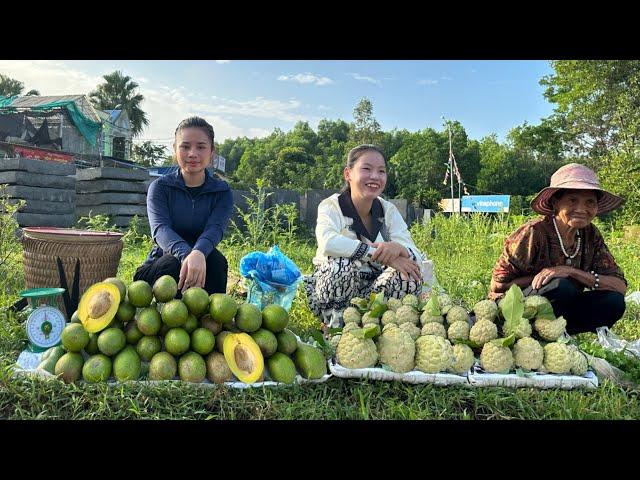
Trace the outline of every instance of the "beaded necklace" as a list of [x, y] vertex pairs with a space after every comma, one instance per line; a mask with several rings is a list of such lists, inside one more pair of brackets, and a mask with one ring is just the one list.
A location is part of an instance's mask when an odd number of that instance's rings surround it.
[[564, 246], [563, 241], [556, 223], [555, 217], [552, 217], [553, 223], [560, 245], [561, 249], [563, 253], [566, 258], [565, 263], [567, 265], [572, 265], [572, 261], [577, 255], [580, 250], [581, 244], [581, 239], [579, 229], [576, 233], [577, 237], [577, 241], [576, 248], [573, 254], [569, 255]]

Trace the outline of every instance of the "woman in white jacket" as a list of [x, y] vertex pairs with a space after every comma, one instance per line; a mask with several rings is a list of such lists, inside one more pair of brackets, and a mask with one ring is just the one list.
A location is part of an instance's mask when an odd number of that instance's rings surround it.
[[387, 181], [386, 161], [380, 148], [373, 145], [360, 145], [349, 151], [344, 171], [345, 185], [340, 194], [335, 194], [322, 201], [319, 206], [316, 228], [317, 250], [313, 262], [315, 268], [313, 275], [305, 279], [305, 286], [311, 307], [315, 314], [322, 317], [326, 326], [337, 327], [342, 324], [342, 313], [353, 297], [368, 297], [371, 292], [384, 292], [386, 298], [391, 297], [399, 298], [409, 293], [418, 294], [422, 286], [421, 268], [423, 257], [413, 242], [405, 222], [397, 209], [392, 203], [380, 198]]

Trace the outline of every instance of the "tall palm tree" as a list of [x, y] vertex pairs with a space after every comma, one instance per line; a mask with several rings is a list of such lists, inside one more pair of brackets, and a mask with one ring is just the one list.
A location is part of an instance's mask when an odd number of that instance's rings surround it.
[[134, 92], [140, 86], [128, 76], [123, 75], [122, 71], [113, 71], [115, 72], [103, 76], [105, 83], [99, 85], [96, 90], [89, 94], [89, 99], [94, 106], [101, 110], [108, 110], [121, 109], [126, 111], [131, 122], [133, 135], [136, 136], [142, 131], [143, 127], [149, 124], [146, 114], [139, 106], [144, 99], [144, 95]]

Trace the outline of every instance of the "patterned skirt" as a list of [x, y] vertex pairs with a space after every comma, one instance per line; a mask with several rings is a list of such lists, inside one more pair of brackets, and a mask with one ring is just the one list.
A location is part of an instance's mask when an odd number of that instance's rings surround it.
[[340, 327], [342, 323], [342, 313], [353, 297], [367, 298], [373, 292], [379, 293], [383, 292], [386, 298], [392, 297], [399, 298], [407, 294], [419, 294], [423, 283], [412, 280], [403, 280], [397, 270], [372, 262], [365, 262], [344, 257], [335, 258], [329, 257], [327, 261], [316, 267], [312, 275], [304, 277], [304, 284], [311, 310], [327, 325], [331, 327]]

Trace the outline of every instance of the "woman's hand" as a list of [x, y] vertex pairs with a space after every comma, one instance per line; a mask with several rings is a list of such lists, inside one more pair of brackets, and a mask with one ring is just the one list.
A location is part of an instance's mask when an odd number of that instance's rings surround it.
[[377, 249], [371, 258], [372, 260], [387, 266], [391, 266], [390, 263], [401, 256], [409, 259], [409, 253], [407, 248], [396, 242], [376, 242], [371, 244], [371, 246]]
[[532, 287], [537, 290], [548, 283], [554, 278], [566, 278], [570, 276], [573, 267], [565, 266], [554, 266], [556, 267], [545, 268], [535, 275], [531, 283]]
[[194, 286], [203, 288], [206, 276], [206, 258], [204, 254], [198, 250], [192, 250], [190, 254], [185, 258], [182, 264], [179, 276], [178, 288], [180, 291], [184, 291]]
[[391, 261], [388, 266], [398, 271], [402, 280], [407, 280], [411, 279], [417, 282], [422, 282], [422, 275], [420, 267], [416, 262], [409, 258], [404, 256], [398, 256], [396, 259]]

